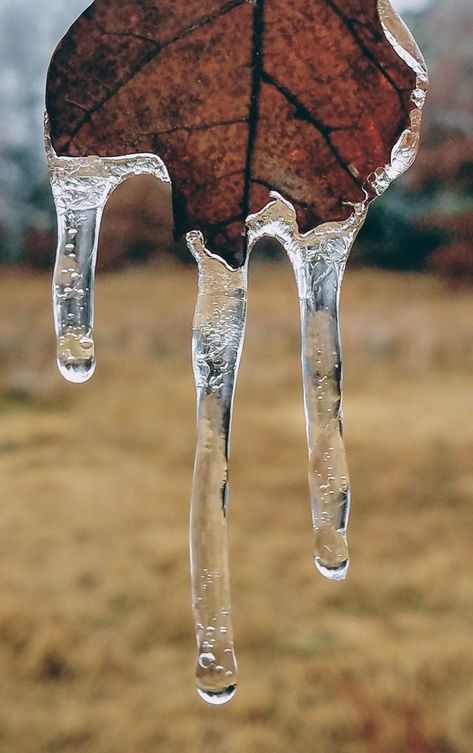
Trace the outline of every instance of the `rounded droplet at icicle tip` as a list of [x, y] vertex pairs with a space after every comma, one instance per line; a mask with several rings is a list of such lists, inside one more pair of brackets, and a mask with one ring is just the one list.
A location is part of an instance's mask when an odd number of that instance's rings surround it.
[[197, 686], [196, 689], [199, 696], [207, 703], [211, 705], [223, 705], [229, 702], [235, 695], [237, 688], [237, 684], [232, 684], [222, 689], [215, 690], [211, 690]]
[[329, 580], [338, 581], [345, 579], [349, 568], [349, 559], [347, 542], [345, 533], [334, 528], [333, 526], [327, 524], [322, 526], [314, 531], [314, 563], [319, 573]]
[[[233, 647], [227, 644], [226, 646], [214, 646], [213, 650], [206, 649], [199, 653], [196, 671], [196, 687], [198, 695], [207, 703], [211, 705], [222, 705], [228, 702], [234, 697], [237, 687], [237, 670]], [[215, 648], [224, 650], [215, 653]]]
[[74, 383], [82, 383], [87, 381], [94, 373], [96, 364], [94, 342], [90, 332], [81, 327], [70, 327], [58, 338], [57, 345], [57, 362], [58, 368], [62, 376], [68, 381]]
[[328, 566], [322, 561], [320, 557], [315, 557], [314, 560], [317, 571], [327, 579], [334, 581], [340, 581], [345, 579], [347, 575], [349, 567], [349, 561], [348, 559], [334, 566]]
[[58, 357], [57, 362], [60, 373], [66, 380], [72, 383], [83, 383], [89, 380], [94, 373], [96, 364], [95, 359], [91, 359], [87, 362], [83, 361], [79, 362], [64, 362]]

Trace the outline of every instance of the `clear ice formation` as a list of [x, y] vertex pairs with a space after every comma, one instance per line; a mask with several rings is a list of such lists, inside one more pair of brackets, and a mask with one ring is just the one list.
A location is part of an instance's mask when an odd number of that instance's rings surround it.
[[278, 240], [288, 255], [294, 271], [300, 304], [301, 330], [301, 354], [307, 439], [309, 456], [309, 487], [314, 535], [314, 561], [319, 572], [331, 580], [344, 579], [348, 568], [348, 551], [346, 535], [350, 501], [350, 490], [347, 464], [342, 435], [342, 365], [338, 318], [340, 292], [343, 275], [350, 250], [366, 216], [367, 207], [362, 204], [355, 206], [347, 221], [327, 223], [304, 235], [298, 233], [295, 211], [291, 204], [272, 191], [273, 202], [247, 220], [251, 248], [260, 238], [269, 236]]
[[[244, 336], [247, 294], [247, 261], [241, 268], [233, 269], [206, 248], [202, 234], [195, 232], [187, 234], [187, 243], [198, 264], [198, 295], [193, 328], [193, 366], [197, 392], [197, 440], [191, 508], [190, 541], [192, 594], [197, 643], [196, 681], [199, 695], [209, 704], [222, 704], [234, 696], [237, 684], [237, 669], [233, 643], [230, 598], [230, 580], [227, 549], [228, 461], [232, 406]], [[346, 459], [342, 437], [341, 359], [338, 324], [338, 308], [341, 280], [350, 249], [365, 218], [367, 209], [363, 204], [355, 206], [352, 215], [345, 222], [325, 224], [304, 235], [299, 235], [293, 206], [273, 191], [272, 200], [261, 212], [247, 217], [248, 251], [263, 237], [276, 238], [287, 252], [293, 266], [300, 300], [303, 378], [309, 452], [309, 481], [314, 532], [314, 556], [316, 567], [326, 577], [336, 580], [344, 577], [348, 566], [346, 534], [350, 494]]]
[[227, 539], [228, 467], [229, 442], [235, 384], [242, 349], [246, 315], [247, 289], [247, 268], [232, 269], [207, 250], [201, 232], [187, 233], [187, 243], [198, 265], [198, 294], [193, 326], [192, 348], [193, 366], [197, 395], [197, 438], [191, 506], [190, 543], [192, 598], [197, 640], [197, 656], [196, 677], [198, 694], [209, 704], [223, 704], [235, 694], [237, 668], [233, 645]]
[[[247, 255], [245, 265], [233, 270], [219, 256], [208, 251], [200, 231], [186, 234], [188, 246], [198, 264], [198, 295], [193, 328], [192, 348], [197, 397], [197, 438], [191, 506], [190, 539], [192, 598], [197, 645], [196, 681], [198, 693], [208, 704], [225, 704], [237, 691], [237, 670], [232, 631], [227, 539], [228, 483], [228, 458], [233, 399], [244, 336], [246, 312], [248, 259], [254, 244], [263, 237], [275, 238], [287, 252], [294, 271], [300, 304], [302, 373], [309, 461], [309, 486], [314, 536], [314, 562], [319, 572], [332, 581], [345, 578], [349, 562], [346, 534], [350, 503], [350, 486], [342, 432], [342, 368], [338, 316], [341, 283], [349, 252], [367, 214], [369, 201], [354, 206], [346, 221], [326, 223], [305, 234], [299, 234], [294, 207], [280, 195], [272, 191], [271, 200], [261, 211], [247, 218]], [[73, 382], [84, 382], [92, 375], [95, 365], [93, 330], [94, 277], [99, 229], [103, 209], [112, 191], [130, 175], [149, 174], [164, 182], [171, 182], [165, 165], [157, 155], [141, 154], [112, 158], [92, 156], [76, 158], [58, 157], [51, 146], [46, 120], [46, 140], [50, 179], [58, 217], [58, 242], [53, 284], [54, 316], [58, 348], [58, 367], [65, 378]], [[390, 163], [377, 169], [366, 181], [378, 196], [413, 163], [418, 148], [421, 114], [427, 87], [427, 74], [423, 58], [405, 25], [386, 0], [378, 0], [380, 19], [389, 42], [417, 74], [409, 125], [392, 150]]]
[[45, 124], [46, 146], [50, 181], [57, 214], [58, 240], [53, 278], [53, 312], [57, 343], [57, 362], [60, 373], [70, 382], [81, 383], [87, 381], [93, 374], [96, 362], [93, 331], [94, 311], [94, 283], [98, 241], [102, 214], [108, 198], [118, 185], [130, 176], [149, 174], [164, 182], [171, 182], [163, 162], [154, 154], [141, 154], [112, 158], [94, 156], [73, 158], [56, 156], [50, 141], [47, 118]]

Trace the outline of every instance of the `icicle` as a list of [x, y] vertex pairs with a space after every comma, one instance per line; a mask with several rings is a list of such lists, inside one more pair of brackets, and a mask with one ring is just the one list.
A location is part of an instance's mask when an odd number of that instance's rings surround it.
[[247, 276], [246, 265], [234, 271], [205, 248], [202, 235], [197, 231], [187, 234], [188, 245], [198, 264], [198, 295], [193, 328], [193, 365], [197, 394], [197, 438], [191, 507], [190, 542], [192, 593], [197, 645], [196, 683], [199, 695], [208, 703], [216, 705], [226, 703], [236, 693], [237, 667], [233, 645], [227, 541], [228, 465], [229, 440], [233, 399], [245, 328], [247, 290]]
[[123, 180], [133, 175], [150, 174], [164, 182], [170, 182], [167, 171], [162, 161], [153, 154], [142, 154], [111, 158], [102, 158], [95, 156], [75, 158], [57, 156], [50, 143], [47, 119], [45, 127], [49, 174], [57, 214], [58, 228], [58, 241], [53, 279], [53, 310], [57, 342], [57, 363], [61, 374], [71, 382], [84, 382], [92, 376], [95, 368], [95, 352], [93, 334], [94, 304], [94, 281], [97, 250], [101, 218], [107, 200], [112, 192]]
[[57, 361], [60, 372], [70, 382], [83, 382], [90, 378], [95, 369], [95, 353], [93, 335], [93, 291], [95, 263], [102, 206], [85, 206], [81, 209], [66, 208], [57, 198], [56, 203], [58, 218], [58, 246], [53, 281], [54, 314], [57, 339]]
[[338, 320], [338, 311], [341, 282], [349, 252], [365, 218], [367, 209], [364, 205], [356, 205], [352, 214], [345, 222], [327, 223], [304, 235], [299, 235], [294, 208], [277, 193], [272, 192], [273, 202], [247, 220], [250, 247], [263, 236], [275, 237], [283, 246], [288, 254], [294, 270], [300, 303], [302, 347], [302, 366], [307, 437], [309, 456], [309, 486], [314, 534], [314, 558], [317, 569], [331, 581], [345, 578], [349, 563], [346, 533], [350, 502], [350, 486], [345, 452], [342, 436], [342, 368]]

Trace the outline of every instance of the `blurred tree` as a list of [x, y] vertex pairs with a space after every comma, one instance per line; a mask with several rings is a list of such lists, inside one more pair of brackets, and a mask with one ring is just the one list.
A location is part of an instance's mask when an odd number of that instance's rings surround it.
[[448, 4], [437, 0], [423, 13], [407, 19], [422, 47], [428, 62], [431, 84], [424, 113], [422, 143], [414, 166], [371, 208], [355, 258], [359, 262], [407, 270], [427, 267], [445, 276], [473, 280], [473, 265], [469, 260], [473, 255], [472, 231], [473, 201], [473, 100], [471, 96], [471, 73], [473, 69], [473, 3], [469, 0], [457, 0]]
[[471, 243], [464, 241], [451, 242], [437, 249], [429, 258], [428, 265], [430, 270], [438, 274], [447, 279], [456, 286], [470, 284], [473, 280], [473, 256]]
[[355, 248], [352, 260], [356, 263], [389, 268], [415, 271], [423, 269], [427, 258], [444, 240], [444, 229], [433, 227], [420, 221], [425, 198], [422, 193], [408, 192], [405, 187], [394, 184], [380, 200], [372, 204], [358, 244]]

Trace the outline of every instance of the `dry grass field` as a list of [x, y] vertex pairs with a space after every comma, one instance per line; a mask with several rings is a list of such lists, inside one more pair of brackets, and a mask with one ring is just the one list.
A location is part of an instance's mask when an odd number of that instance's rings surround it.
[[296, 293], [288, 264], [267, 267], [255, 260], [251, 270], [248, 332], [237, 394], [232, 448], [230, 518], [233, 604], [240, 677], [237, 697], [227, 708], [206, 707], [193, 689], [194, 647], [189, 592], [187, 531], [194, 437], [194, 398], [190, 359], [190, 330], [195, 293], [195, 270], [149, 268], [99, 278], [97, 296], [97, 373], [88, 385], [64, 384], [55, 370], [47, 277], [3, 273], [0, 283], [0, 668], [0, 753], [471, 753], [473, 746], [473, 384], [472, 296], [465, 291], [454, 294], [432, 278], [349, 270], [343, 295], [342, 322], [345, 359], [345, 430], [353, 487], [350, 576], [344, 584], [323, 582], [313, 568], [300, 373]]

